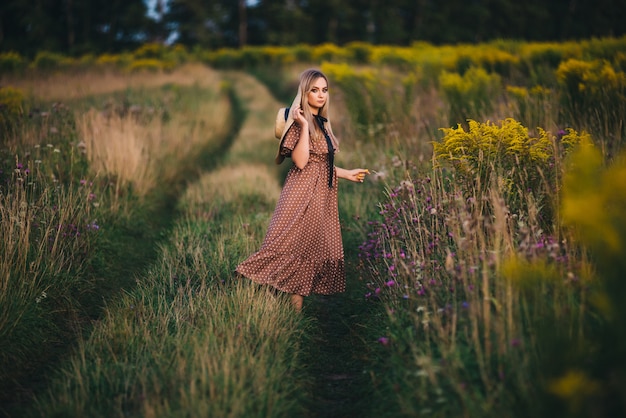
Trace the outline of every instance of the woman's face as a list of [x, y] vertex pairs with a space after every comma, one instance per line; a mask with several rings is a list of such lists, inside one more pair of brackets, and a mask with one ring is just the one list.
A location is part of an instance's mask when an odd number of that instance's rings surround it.
[[307, 95], [307, 101], [313, 114], [318, 114], [320, 108], [324, 106], [328, 98], [328, 87], [327, 82], [324, 77], [319, 77], [313, 82], [309, 91]]

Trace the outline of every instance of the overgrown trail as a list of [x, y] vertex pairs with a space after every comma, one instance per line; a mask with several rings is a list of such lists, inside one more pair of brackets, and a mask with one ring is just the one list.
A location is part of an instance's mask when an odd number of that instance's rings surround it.
[[[312, 339], [314, 345], [311, 349], [312, 370], [315, 377], [315, 384], [311, 408], [311, 416], [333, 418], [364, 417], [368, 416], [370, 393], [370, 377], [366, 370], [367, 352], [363, 336], [363, 321], [366, 315], [361, 293], [357, 294], [358, 285], [348, 273], [348, 287], [353, 286], [347, 293], [328, 297], [318, 296], [312, 297], [308, 306], [309, 312], [317, 318], [320, 332]], [[347, 268], [351, 269], [352, 261], [347, 255]]]
[[[167, 238], [177, 216], [176, 206], [187, 185], [195, 181], [201, 172], [213, 169], [221, 161], [240, 129], [243, 115], [235, 96], [231, 93], [231, 116], [226, 134], [218, 138], [208, 140], [205, 146], [200, 146], [194, 156], [178, 167], [178, 173], [158, 192], [147, 196], [143, 202], [138, 202], [132, 214], [101, 230], [102, 237], [98, 243], [98, 258], [94, 260], [88, 273], [97, 283], [97, 288], [81, 299], [82, 309], [71, 319], [77, 323], [72, 325], [74, 331], [50, 346], [39, 358], [33, 359], [31, 369], [11, 383], [13, 391], [0, 394], [0, 416], [15, 416], [10, 412], [29, 404], [32, 397], [45, 388], [50, 374], [73, 350], [79, 334], [87, 335], [91, 330], [91, 325], [102, 318], [105, 305], [119, 295], [121, 291], [128, 291], [134, 286], [136, 277], [155, 261], [159, 251], [159, 245]], [[166, 84], [206, 86], [214, 70], [201, 66], [190, 66], [173, 73], [147, 79], [140, 79], [141, 85], [132, 76], [122, 81], [115, 79], [111, 82], [89, 83], [90, 78], [86, 78], [84, 87], [77, 89], [82, 96], [67, 96], [68, 90], [58, 90], [59, 83], [50, 82], [42, 85], [50, 89], [41, 91], [40, 98], [51, 100], [74, 99], [100, 93], [108, 93], [121, 89], [136, 87], [155, 88]]]
[[[307, 407], [310, 417], [367, 417], [368, 404], [369, 376], [365, 371], [366, 352], [361, 330], [367, 311], [356, 275], [357, 253], [351, 249], [357, 247], [359, 243], [350, 242], [350, 238], [344, 237], [348, 286], [348, 291], [343, 294], [327, 296], [313, 295], [306, 299], [303, 314], [311, 316], [316, 324], [316, 334], [310, 337], [311, 346], [307, 347], [308, 367], [313, 377], [312, 392], [306, 397], [312, 402]], [[276, 185], [280, 184], [289, 160], [277, 169], [273, 161], [278, 141], [273, 136], [273, 127], [276, 113], [281, 104], [276, 101], [264, 86], [251, 76], [242, 73], [228, 74], [247, 116], [235, 138], [225, 162], [235, 168], [240, 164], [253, 164], [275, 173]]]
[[[273, 163], [278, 141], [273, 136], [273, 127], [277, 109], [281, 106], [263, 84], [250, 75], [242, 72], [225, 72], [220, 74], [220, 79], [229, 82], [233, 115], [227, 134], [201, 150], [180, 169], [180, 176], [175, 176], [159, 195], [155, 196], [130, 219], [110, 234], [99, 251], [101, 260], [94, 273], [106, 278], [93, 303], [99, 307], [84, 315], [82, 330], [86, 335], [91, 331], [90, 320], [99, 320], [107, 308], [102, 308], [102, 299], [111, 301], [123, 290], [132, 291], [136, 277], [157, 260], [159, 244], [171, 238], [173, 228], [180, 216], [177, 205], [189, 189], [198, 189], [203, 180], [209, 179], [220, 185], [220, 192], [229, 193], [225, 185], [239, 174], [254, 174], [240, 177], [260, 179], [253, 187], [277, 198], [289, 161], [278, 167]], [[306, 400], [307, 417], [360, 417], [368, 415], [370, 378], [364, 371], [367, 362], [363, 326], [368, 314], [366, 304], [362, 303], [363, 292], [356, 276], [357, 256], [353, 249], [358, 245], [350, 235], [344, 238], [349, 291], [344, 294], [328, 296], [312, 296], [306, 299], [303, 313], [315, 326], [305, 328], [312, 332], [303, 339], [309, 344], [304, 347], [306, 364], [301, 368], [306, 374], [303, 380], [310, 380], [309, 392], [297, 398]], [[36, 379], [32, 376], [22, 389], [23, 395], [6, 400], [11, 403], [5, 410], [15, 412], [6, 416], [23, 416], [20, 411], [27, 410], [31, 399], [46, 389], [48, 378]], [[46, 369], [54, 372], [70, 354], [75, 344], [75, 336], [52, 354]], [[45, 367], [43, 362], [36, 367], [40, 370]], [[250, 251], [257, 245], [250, 241]], [[0, 416], [5, 411], [0, 407]], [[99, 402], [110, 402], [107, 398]]]

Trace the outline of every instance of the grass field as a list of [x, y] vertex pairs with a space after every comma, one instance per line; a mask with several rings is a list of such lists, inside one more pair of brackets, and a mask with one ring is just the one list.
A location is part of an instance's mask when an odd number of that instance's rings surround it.
[[[277, 145], [272, 133], [276, 110], [290, 100], [288, 89], [308, 62], [237, 70], [188, 63], [168, 72], [101, 70], [51, 73], [40, 76], [7, 74], [1, 82], [0, 205], [0, 415], [5, 416], [147, 416], [292, 417], [620, 416], [625, 410], [624, 336], [623, 279], [625, 166], [621, 151], [625, 102], [626, 83], [619, 54], [603, 63], [561, 61], [550, 70], [534, 61], [526, 87], [514, 64], [505, 71], [493, 63], [454, 73], [448, 63], [439, 68], [432, 57], [450, 57], [451, 49], [428, 50], [430, 67], [419, 61], [412, 71], [383, 62], [348, 65], [330, 60], [319, 64], [331, 80], [333, 127], [342, 141], [337, 166], [369, 168], [372, 173], [364, 184], [341, 183], [339, 207], [346, 258], [348, 291], [340, 295], [307, 297], [302, 315], [296, 315], [285, 298], [233, 275], [235, 265], [260, 246], [287, 167], [273, 165]], [[587, 89], [569, 90], [569, 79], [583, 72]]]

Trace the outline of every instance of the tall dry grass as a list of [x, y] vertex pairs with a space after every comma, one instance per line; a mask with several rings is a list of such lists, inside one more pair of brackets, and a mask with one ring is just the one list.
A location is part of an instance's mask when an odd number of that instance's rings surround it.
[[[467, 413], [488, 415], [506, 412], [510, 408], [517, 407], [521, 416], [534, 413], [532, 399], [537, 396], [539, 388], [531, 383], [540, 373], [531, 366], [539, 363], [537, 355], [545, 348], [540, 334], [544, 331], [542, 323], [559, 321], [567, 327], [556, 332], [576, 336], [583, 332], [585, 305], [583, 273], [576, 247], [570, 245], [573, 236], [557, 231], [550, 233], [542, 229], [537, 208], [530, 202], [526, 213], [511, 213], [497, 187], [490, 186], [488, 195], [474, 196], [461, 186], [461, 182], [435, 171], [427, 177], [405, 180], [402, 185], [389, 191], [389, 199], [380, 207], [384, 218], [361, 249], [365, 260], [374, 260], [371, 288], [365, 299], [382, 301], [388, 308], [387, 330], [381, 330], [383, 342], [388, 347], [395, 372], [386, 376], [390, 385], [399, 388], [394, 396], [399, 413], [414, 417], [429, 412], [444, 416]], [[523, 267], [533, 266], [536, 276], [544, 279], [520, 283], [512, 273]]]
[[[495, 139], [491, 127], [468, 142], [450, 141], [448, 149], [431, 160], [433, 141], [441, 150], [440, 138], [467, 128], [461, 123], [457, 129], [445, 128], [447, 102], [436, 88], [430, 96], [428, 86], [417, 85], [413, 103], [414, 121], [399, 112], [385, 122], [374, 142], [356, 129], [346, 134], [355, 137], [358, 153], [338, 156], [367, 165], [373, 173], [368, 179], [372, 193], [377, 194], [382, 184], [388, 194], [380, 197], [380, 216], [365, 219], [364, 233], [369, 235], [360, 248], [363, 264], [361, 271], [370, 288], [363, 297], [372, 303], [383, 304], [388, 313], [387, 318], [372, 318], [368, 325], [379, 332], [378, 346], [371, 349], [380, 356], [371, 378], [382, 406], [372, 414], [387, 416], [540, 416], [555, 400], [550, 391], [554, 360], [555, 340], [575, 344], [594, 334], [588, 327], [595, 308], [589, 302], [589, 288], [597, 285], [590, 273], [594, 268], [570, 229], [562, 229], [560, 209], [561, 185], [566, 152], [589, 133], [577, 134], [559, 124], [558, 97], [545, 89], [507, 90], [511, 96], [491, 95], [488, 108], [473, 111], [478, 121], [504, 120], [513, 114], [530, 125]], [[576, 383], [565, 374], [560, 391], [590, 389], [594, 383], [575, 389], [563, 385]], [[358, 101], [367, 91], [363, 89], [342, 99]], [[614, 138], [616, 134], [600, 131], [598, 138]], [[517, 101], [509, 101], [514, 93], [520, 94]], [[349, 204], [355, 206], [362, 199], [352, 199]], [[474, 96], [461, 97], [471, 103]]]
[[78, 116], [78, 127], [85, 142], [86, 153], [92, 170], [98, 174], [110, 176], [114, 179], [114, 196], [119, 196], [123, 188], [132, 187], [132, 192], [140, 196], [144, 196], [152, 190], [158, 184], [161, 150], [165, 142], [162, 137], [162, 125], [159, 119], [146, 126], [138, 122], [133, 116], [106, 115], [93, 109]]
[[68, 187], [59, 183], [48, 170], [54, 164], [58, 154], [51, 149], [32, 165], [20, 159], [16, 162], [12, 173], [5, 177], [0, 192], [0, 305], [0, 380], [7, 382], [20, 375], [33, 356], [41, 351], [42, 344], [58, 344], [72, 328], [70, 322], [79, 308], [75, 295], [90, 290], [95, 283], [84, 277], [85, 268], [98, 235], [98, 213], [95, 206], [98, 200], [87, 183], [80, 183], [78, 179], [70, 178]]
[[80, 136], [83, 140], [90, 166], [94, 173], [109, 177], [113, 186], [112, 201], [113, 209], [118, 211], [122, 202], [119, 198], [131, 192], [135, 196], [144, 197], [152, 191], [160, 184], [171, 184], [180, 179], [181, 167], [194, 160], [212, 140], [214, 144], [212, 148], [217, 148], [228, 133], [232, 113], [226, 85], [222, 84], [216, 74], [208, 72], [212, 79], [195, 80], [198, 86], [207, 84], [212, 87], [206, 87], [206, 97], [184, 109], [168, 109], [168, 115], [175, 115], [164, 122], [164, 115], [158, 111], [145, 115], [145, 110], [138, 108], [123, 112], [90, 110], [77, 116], [77, 125]]

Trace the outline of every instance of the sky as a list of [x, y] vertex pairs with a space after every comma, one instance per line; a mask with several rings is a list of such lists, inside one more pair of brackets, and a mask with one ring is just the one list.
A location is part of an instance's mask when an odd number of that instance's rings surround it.
[[[144, 0], [144, 1], [148, 7], [148, 15], [151, 17], [156, 18], [157, 16], [155, 12], [155, 8], [156, 6], [157, 0]], [[250, 6], [255, 6], [258, 2], [260, 0], [246, 0], [247, 5]], [[167, 7], [168, 0], [165, 0], [166, 9]]]
[[148, 8], [148, 16], [155, 18], [157, 17], [155, 10], [155, 8], [157, 0], [144, 0]]

